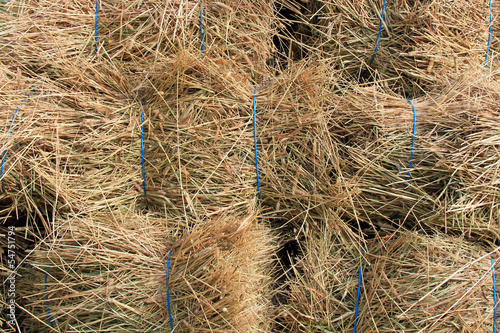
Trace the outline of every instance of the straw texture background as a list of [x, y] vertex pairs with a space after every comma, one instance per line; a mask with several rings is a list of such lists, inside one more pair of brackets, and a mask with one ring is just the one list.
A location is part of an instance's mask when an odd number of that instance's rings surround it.
[[[96, 2], [21, 0], [0, 3], [0, 143], [3, 161], [0, 201], [0, 277], [16, 276], [16, 323], [8, 322], [8, 283], [2, 285], [0, 326], [2, 331], [49, 332], [171, 332], [211, 332], [333, 332], [350, 331], [367, 332], [484, 332], [493, 330], [492, 259], [497, 263], [500, 238], [500, 111], [498, 3], [494, 0], [491, 46], [485, 63], [490, 24], [489, 1], [387, 1], [374, 62], [384, 0], [310, 0], [99, 1], [96, 25]], [[10, 257], [8, 227], [15, 227], [15, 255]], [[9, 269], [10, 259], [15, 258], [16, 270]], [[362, 284], [357, 295], [360, 266]]]

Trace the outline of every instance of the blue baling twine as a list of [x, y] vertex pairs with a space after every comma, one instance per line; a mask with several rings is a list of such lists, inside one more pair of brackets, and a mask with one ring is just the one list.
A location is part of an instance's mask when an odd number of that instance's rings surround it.
[[[258, 161], [257, 135], [256, 112], [256, 99], [257, 89], [258, 83], [254, 89], [253, 108], [253, 114], [254, 136], [254, 146], [255, 154], [256, 166], [257, 186], [258, 192], [258, 196], [259, 200], [261, 198], [260, 181], [260, 177]], [[269, 79], [267, 83], [266, 84], [266, 79], [264, 76], [261, 86], [263, 87], [267, 85], [272, 83], [272, 79]]]
[[490, 49], [491, 38], [492, 34], [492, 29], [493, 13], [492, 0], [489, 1], [490, 13], [490, 20], [489, 31], [489, 35], [487, 47], [487, 50], [485, 58], [484, 68], [486, 68], [487, 64], [488, 57]]
[[170, 302], [169, 291], [169, 268], [170, 258], [172, 253], [172, 249], [169, 253], [167, 263], [166, 283], [167, 289], [167, 304], [170, 322], [171, 332], [174, 332], [173, 323], [172, 319]]
[[201, 51], [204, 52], [204, 46], [203, 29], [203, 7], [202, 0], [200, 0], [200, 31], [201, 47]]
[[415, 141], [416, 129], [417, 115], [415, 107], [413, 103], [408, 99], [407, 99], [410, 104], [411, 104], [413, 111], [413, 133], [410, 158], [409, 164], [409, 168], [407, 176], [407, 182], [405, 186], [405, 191], [409, 185], [408, 180], [409, 182], [410, 177], [410, 173], [412, 165], [413, 156], [414, 150]]
[[46, 303], [48, 315], [49, 322], [51, 327], [54, 328], [54, 327], [50, 313], [49, 304], [47, 289], [47, 287], [48, 271], [49, 267], [47, 267], [45, 275], [45, 284], [44, 286], [46, 299]]
[[[148, 205], [148, 201], [147, 197], [146, 186], [145, 166], [144, 147], [144, 112], [142, 112], [141, 117], [142, 124], [141, 129], [141, 152], [142, 166], [143, 186], [144, 195], [146, 200], [146, 205]], [[144, 103], [144, 99], [142, 99], [141, 101], [142, 105]]]
[[97, 39], [98, 22], [98, 14], [99, 0], [96, 0], [96, 6], [95, 23], [95, 48], [96, 54], [98, 49], [97, 45], [98, 37]]
[[[359, 309], [360, 297], [361, 293], [362, 277], [362, 258], [361, 258], [358, 281], [357, 296], [355, 312], [354, 332], [355, 333], [356, 333], [357, 329], [358, 313]], [[362, 255], [364, 255], [364, 247], [362, 250]]]
[[[9, 129], [8, 136], [10, 136], [13, 125], [14, 122], [19, 109], [23, 102], [30, 96], [31, 92], [30, 91], [20, 103], [17, 107], [12, 117], [11, 122]], [[2, 163], [0, 169], [0, 183], [3, 194], [5, 192], [3, 184], [3, 180], [4, 164], [6, 159], [7, 149], [5, 149], [3, 154]], [[32, 91], [35, 91], [39, 88], [36, 88]], [[6, 143], [7, 144], [8, 140]]]
[[383, 20], [385, 15], [386, 1], [387, 0], [384, 0], [380, 24], [379, 28], [375, 50], [369, 63], [369, 66], [372, 66], [371, 65], [374, 60], [376, 56], [377, 51], [379, 46], [380, 39], [383, 25]]
[[253, 107], [253, 115], [254, 135], [254, 143], [255, 157], [256, 171], [257, 181], [258, 197], [260, 200], [261, 196], [260, 183], [259, 171], [258, 158], [257, 138], [257, 134], [256, 113], [256, 99], [257, 89], [255, 86], [254, 90]]
[[495, 272], [494, 261], [492, 256], [490, 256], [491, 260], [492, 268], [492, 272], [493, 288], [494, 308], [494, 315], [493, 332], [496, 333], [497, 331], [497, 304], [496, 285], [496, 281]]

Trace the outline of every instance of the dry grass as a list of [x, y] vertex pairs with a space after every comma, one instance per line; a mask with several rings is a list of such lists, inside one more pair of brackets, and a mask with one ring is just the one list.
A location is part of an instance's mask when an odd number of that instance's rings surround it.
[[[269, 325], [267, 292], [272, 270], [270, 265], [273, 237], [263, 224], [256, 223], [259, 210], [255, 205], [256, 185], [252, 144], [251, 108], [252, 81], [263, 79], [265, 59], [269, 56], [269, 31], [261, 29], [270, 23], [271, 8], [267, 2], [226, 2], [205, 4], [205, 54], [201, 52], [198, 27], [199, 3], [194, 1], [166, 6], [161, 1], [145, 4], [139, 1], [103, 3], [99, 14], [98, 53], [94, 55], [93, 28], [94, 10], [90, 3], [29, 2], [7, 8], [1, 18], [10, 29], [2, 37], [8, 50], [2, 60], [3, 118], [6, 122], [33, 82], [39, 84], [40, 91], [22, 104], [7, 147], [3, 217], [14, 216], [17, 209], [44, 219], [44, 228], [38, 231], [32, 222], [26, 226], [39, 240], [36, 250], [29, 254], [21, 270], [24, 278], [19, 280], [18, 294], [27, 314], [26, 327], [34, 331], [49, 330], [42, 283], [45, 267], [49, 267], [51, 313], [59, 331], [133, 330], [148, 331], [156, 326], [169, 327], [165, 315], [165, 277], [166, 254], [172, 248], [172, 306], [178, 331], [266, 331]], [[146, 203], [142, 191], [140, 135], [141, 129], [140, 115], [145, 111], [145, 150], [147, 190], [150, 214], [145, 216]], [[249, 14], [256, 19], [248, 24]], [[260, 47], [256, 51], [249, 41]], [[39, 288], [33, 293], [33, 282]], [[112, 294], [101, 295], [103, 289]]]
[[454, 331], [467, 332], [486, 332], [492, 330], [493, 312], [491, 269], [490, 257], [486, 251], [461, 239], [441, 235], [427, 236], [404, 232], [368, 245], [367, 259], [370, 265], [363, 274], [364, 290], [360, 307], [359, 331], [402, 332], [450, 332]]
[[[49, 266], [48, 298], [57, 331], [169, 331], [165, 299], [165, 271], [168, 254], [172, 249], [170, 286], [176, 332], [323, 332], [352, 330], [361, 245], [368, 235], [360, 331], [474, 331], [491, 330], [489, 266], [485, 250], [466, 241], [493, 243], [500, 239], [499, 144], [498, 38], [495, 27], [488, 68], [483, 72], [488, 25], [488, 1], [399, 1], [387, 3], [383, 33], [373, 67], [367, 66], [375, 46], [383, 1], [310, 1], [299, 6], [292, 0], [240, 0], [204, 1], [204, 52], [201, 52], [199, 0], [170, 1], [102, 1], [99, 8], [97, 45], [94, 41], [95, 2], [25, 1], [2, 3], [0, 13], [0, 119], [4, 125], [0, 135], [1, 151], [7, 150], [3, 181], [6, 192], [0, 195], [0, 216], [6, 226], [27, 215], [26, 225], [19, 229], [19, 266], [18, 292], [27, 331], [49, 331], [43, 279]], [[265, 81], [271, 84], [257, 86], [257, 132], [262, 200], [257, 201], [252, 104], [254, 86]], [[272, 37], [289, 34], [277, 12], [282, 5], [294, 12], [294, 35], [281, 38], [289, 54], [278, 56]], [[273, 252], [291, 239], [298, 241], [300, 252], [287, 268]], [[146, 199], [143, 194], [141, 160], [141, 115], [144, 111]], [[411, 173], [408, 178], [414, 117], [408, 96], [417, 109], [416, 137]], [[23, 98], [12, 129], [8, 135], [11, 116]], [[436, 233], [434, 237], [408, 233], [408, 229]], [[2, 253], [0, 269], [7, 273]], [[6, 245], [3, 226], [0, 243]]]
[[304, 253], [289, 272], [290, 278], [279, 292], [288, 298], [277, 308], [276, 331], [293, 332], [323, 332], [352, 331], [354, 326], [359, 267], [363, 263], [361, 295], [357, 330], [364, 332], [422, 332], [486, 332], [492, 330], [493, 306], [490, 256], [483, 248], [469, 243], [461, 238], [454, 238], [441, 234], [430, 236], [409, 232], [396, 232], [381, 239], [367, 240], [367, 251], [362, 257], [359, 244], [346, 241], [336, 232], [326, 228], [320, 236], [311, 234], [303, 246]]
[[[488, 37], [489, 19], [489, 9], [487, 0], [449, 2], [445, 0], [423, 1], [387, 1], [383, 28], [377, 54], [371, 68], [368, 64], [375, 50], [384, 0], [349, 1], [341, 0], [330, 1], [316, 0], [308, 3], [296, 20], [302, 22], [302, 30], [313, 37], [297, 37], [295, 43], [315, 56], [335, 59], [338, 68], [349, 72], [355, 81], [362, 77], [372, 76], [392, 90], [410, 97], [419, 96], [433, 89], [434, 85], [441, 82], [449, 72], [459, 73], [471, 67], [475, 68], [483, 65]], [[495, 46], [499, 42], [495, 34], [492, 42]], [[301, 7], [287, 4], [288, 7]]]
[[377, 218], [387, 222], [397, 217], [416, 225], [437, 227], [441, 230], [457, 232], [496, 240], [498, 236], [498, 199], [497, 194], [498, 164], [493, 152], [497, 147], [498, 127], [491, 122], [498, 107], [497, 99], [498, 83], [483, 73], [474, 71], [449, 80], [440, 92], [413, 101], [417, 112], [416, 137], [410, 179], [408, 176], [413, 124], [413, 113], [410, 103], [402, 98], [375, 88], [354, 87], [345, 93], [336, 108], [337, 117], [335, 126], [346, 141], [344, 159], [350, 165], [344, 169], [358, 189], [354, 207], [358, 207], [358, 212], [352, 213], [370, 220]]
[[[16, 46], [3, 56], [3, 119], [7, 121], [35, 78], [39, 77], [40, 92], [23, 103], [10, 139], [9, 154], [17, 160], [7, 159], [5, 177], [6, 191], [13, 201], [6, 209], [12, 211], [14, 206], [34, 212], [38, 206], [49, 205], [55, 211], [63, 207], [69, 210], [87, 209], [90, 201], [95, 209], [135, 202], [141, 194], [140, 155], [140, 113], [146, 112], [146, 153], [148, 184], [153, 202], [163, 206], [166, 192], [180, 193], [180, 187], [190, 187], [188, 174], [182, 179], [187, 166], [209, 174], [197, 175], [208, 184], [196, 182], [196, 189], [189, 192], [196, 196], [211, 191], [212, 177], [220, 177], [219, 186], [226, 182], [232, 172], [227, 163], [236, 162], [232, 152], [251, 163], [252, 156], [240, 156], [251, 152], [248, 137], [251, 133], [251, 80], [263, 78], [264, 59], [269, 53], [269, 32], [261, 29], [270, 23], [271, 8], [264, 2], [256, 4], [241, 1], [239, 13], [225, 3], [206, 5], [205, 45], [213, 51], [200, 53], [199, 37], [195, 32], [198, 2], [164, 8], [158, 3], [145, 4], [130, 2], [102, 3], [99, 18], [98, 55], [93, 54], [92, 8], [87, 4], [41, 3], [27, 2], [3, 12], [9, 34], [4, 35], [5, 47]], [[208, 135], [204, 141], [213, 149], [204, 156], [196, 156], [202, 148], [190, 143], [201, 135]], [[230, 177], [236, 185], [248, 190], [250, 180]], [[251, 53], [248, 43], [240, 42], [249, 38], [259, 45], [258, 52]], [[213, 170], [202, 166], [203, 159], [216, 163]], [[241, 19], [250, 15], [258, 17], [260, 21], [249, 23]], [[78, 33], [82, 40], [74, 38], [75, 27], [88, 27]], [[243, 60], [260, 65], [252, 71]], [[27, 179], [17, 177], [26, 171], [31, 174]], [[221, 32], [216, 22], [224, 23], [225, 31]], [[226, 153], [222, 163], [213, 162]], [[227, 45], [226, 49], [219, 49], [223, 40]], [[178, 185], [172, 188], [171, 181], [175, 178]], [[168, 180], [168, 186], [157, 184]], [[224, 169], [224, 177], [217, 174]], [[145, 107], [140, 103], [144, 97]]]
[[[117, 331], [138, 332], [169, 329], [165, 283], [168, 252], [172, 250], [169, 273], [170, 296], [175, 330], [191, 332], [213, 331], [218, 332], [247, 332], [266, 331], [269, 324], [268, 307], [270, 256], [273, 238], [268, 230], [256, 221], [256, 211], [251, 207], [244, 216], [225, 214], [197, 221], [191, 228], [180, 219], [164, 218], [159, 214], [139, 215], [130, 210], [100, 212], [87, 217], [75, 217], [62, 221], [56, 221], [54, 236], [38, 246], [26, 262], [34, 269], [21, 269], [18, 288], [25, 295], [21, 303], [33, 317], [25, 326], [30, 331], [50, 331], [46, 300], [47, 295], [52, 322], [56, 331], [67, 332]], [[44, 273], [48, 272], [47, 294], [44, 291]]]
[[288, 279], [276, 291], [281, 298], [281, 302], [277, 308], [275, 322], [275, 331], [284, 332], [341, 332], [352, 331], [354, 323], [354, 313], [356, 301], [358, 274], [361, 250], [360, 242], [351, 241], [349, 236], [339, 232], [333, 228], [326, 226], [318, 233], [309, 233], [303, 242], [301, 255], [295, 259], [295, 264], [285, 273]]

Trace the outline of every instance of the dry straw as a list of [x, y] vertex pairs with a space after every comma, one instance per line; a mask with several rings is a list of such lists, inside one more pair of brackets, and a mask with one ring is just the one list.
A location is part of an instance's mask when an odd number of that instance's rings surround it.
[[[394, 233], [381, 239], [367, 240], [367, 249], [362, 260], [363, 264], [362, 290], [357, 331], [362, 332], [420, 332], [424, 331], [441, 332], [459, 331], [464, 332], [491, 331], [493, 326], [493, 306], [490, 256], [485, 250], [462, 239], [441, 235], [428, 236], [405, 231]], [[279, 305], [276, 319], [278, 331], [295, 332], [321, 332], [352, 331], [354, 326], [356, 295], [358, 284], [358, 271], [361, 257], [359, 244], [344, 241], [333, 232], [324, 229], [323, 235], [310, 237], [303, 247], [304, 252], [291, 271], [292, 276], [280, 292], [287, 296], [287, 300]]]
[[480, 247], [466, 242], [461, 239], [440, 235], [429, 236], [403, 232], [369, 245], [367, 256], [370, 266], [364, 274], [365, 300], [362, 304], [360, 318], [360, 331], [404, 332], [439, 332], [458, 331], [465, 332], [492, 331], [493, 323], [493, 305], [491, 271], [491, 266], [488, 253]]
[[[59, 331], [146, 330], [158, 326], [167, 328], [165, 276], [166, 255], [172, 247], [170, 289], [174, 322], [179, 331], [266, 331], [270, 324], [266, 295], [272, 270], [269, 265], [273, 239], [264, 225], [257, 224], [258, 209], [253, 207], [256, 192], [251, 140], [252, 118], [249, 88], [265, 74], [265, 59], [270, 56], [271, 7], [267, 1], [240, 1], [237, 9], [232, 1], [211, 3], [205, 7], [205, 56], [200, 52], [197, 34], [197, 3], [129, 2], [102, 2], [99, 9], [97, 57], [93, 49], [94, 8], [89, 3], [35, 2], [28, 1], [1, 14], [9, 30], [2, 37], [8, 50], [3, 57], [2, 83], [5, 121], [31, 82], [30, 77], [42, 76], [43, 86], [36, 100], [23, 104], [12, 141], [10, 166], [5, 174], [4, 216], [15, 215], [16, 209], [40, 216], [49, 235], [36, 231], [43, 240], [25, 262], [18, 290], [26, 315], [25, 326], [37, 331], [50, 329], [43, 280], [48, 266], [47, 293], [52, 322]], [[144, 128], [145, 168], [148, 200], [154, 215], [154, 233], [148, 217], [133, 212], [145, 207], [141, 185], [141, 98], [146, 99]], [[38, 292], [33, 293], [31, 280], [36, 282]], [[145, 231], [139, 236], [134, 230]]]
[[[16, 209], [43, 216], [46, 210], [61, 212], [100, 209], [134, 203], [140, 196], [140, 99], [146, 98], [145, 145], [147, 184], [152, 190], [147, 192], [154, 205], [175, 207], [184, 194], [180, 188], [186, 187], [194, 200], [211, 192], [212, 198], [219, 198], [223, 192], [234, 197], [223, 203], [234, 202], [240, 188], [251, 188], [252, 177], [235, 178], [216, 174], [223, 170], [229, 174], [242, 172], [239, 159], [247, 159], [246, 152], [250, 151], [245, 132], [250, 117], [248, 88], [253, 78], [259, 79], [263, 74], [265, 59], [270, 53], [270, 25], [272, 10], [268, 2], [241, 2], [237, 11], [232, 3], [218, 2], [206, 6], [205, 25], [207, 52], [213, 52], [213, 56], [201, 56], [194, 31], [197, 27], [196, 3], [171, 3], [166, 8], [162, 2], [145, 3], [138, 1], [102, 3], [99, 12], [99, 57], [95, 56], [92, 49], [94, 10], [90, 3], [35, 2], [27, 1], [18, 6], [7, 5], [0, 15], [7, 28], [2, 37], [6, 51], [2, 57], [2, 75], [4, 119], [10, 116], [35, 76], [42, 76], [42, 90], [38, 98], [22, 105], [10, 155], [5, 172], [4, 181], [8, 199], [3, 201], [5, 214], [10, 214]], [[199, 153], [205, 149], [191, 144], [201, 135], [208, 135], [204, 146], [212, 148], [204, 155]], [[200, 170], [198, 175], [188, 175], [185, 170]], [[204, 163], [214, 164], [215, 169], [208, 169]], [[249, 70], [249, 63], [255, 64], [253, 70]], [[219, 178], [217, 185], [210, 177]], [[228, 178], [234, 184], [228, 187]], [[167, 199], [166, 192], [174, 195]]]
[[[269, 324], [267, 315], [269, 286], [270, 253], [272, 237], [267, 229], [256, 222], [256, 211], [250, 207], [245, 215], [222, 214], [199, 221], [190, 229], [181, 219], [163, 218], [158, 214], [139, 215], [130, 211], [104, 211], [85, 217], [74, 217], [55, 222], [54, 238], [38, 245], [27, 261], [27, 265], [19, 271], [18, 289], [24, 296], [20, 304], [33, 316], [25, 324], [26, 329], [39, 332], [50, 331], [47, 307], [49, 303], [51, 320], [56, 331], [67, 332], [120, 331], [167, 331], [170, 327], [168, 316], [165, 285], [167, 258], [172, 250], [169, 271], [169, 286], [175, 332], [223, 331], [228, 332], [248, 332], [265, 331]], [[46, 285], [43, 278], [47, 270], [48, 276]]]
[[[496, 155], [498, 126], [493, 122], [498, 106], [496, 94], [499, 88], [497, 82], [479, 68], [455, 77], [449, 76], [439, 91], [412, 101], [418, 114], [415, 136], [413, 134], [414, 112], [407, 100], [380, 86], [345, 85], [331, 67], [303, 62], [290, 67], [261, 98], [261, 106], [260, 158], [264, 201], [269, 210], [269, 216], [302, 230], [314, 224], [328, 223], [336, 214], [358, 229], [365, 223], [371, 224], [371, 234], [393, 223], [462, 233], [479, 238], [498, 240], [498, 199], [497, 187], [498, 172]], [[408, 177], [410, 157], [412, 158], [411, 177]]]
[[337, 108], [339, 131], [349, 139], [345, 147], [344, 160], [349, 162], [346, 172], [358, 185], [359, 193], [355, 201], [362, 214], [351, 212], [370, 219], [377, 215], [387, 219], [394, 218], [397, 211], [401, 211], [403, 219], [449, 231], [453, 230], [485, 238], [498, 239], [498, 194], [495, 190], [498, 176], [493, 150], [498, 146], [497, 137], [498, 127], [490, 122], [497, 107], [497, 83], [486, 76], [480, 75], [478, 70], [453, 79], [438, 93], [429, 95], [414, 102], [419, 114], [411, 176], [407, 182], [408, 162], [411, 155], [413, 116], [411, 108], [404, 99], [373, 88], [354, 87], [343, 96]]
[[[324, 58], [332, 58], [336, 60], [338, 68], [347, 70], [356, 81], [362, 75], [372, 75], [377, 80], [383, 80], [387, 86], [411, 98], [433, 89], [433, 85], [442, 81], [442, 76], [451, 72], [458, 73], [470, 67], [480, 67], [484, 62], [484, 56], [488, 39], [489, 13], [487, 0], [450, 2], [445, 0], [431, 1], [393, 1], [386, 4], [383, 27], [379, 44], [377, 40], [384, 0], [354, 1], [339, 0], [331, 1], [318, 0], [308, 2], [297, 20], [303, 22], [303, 29], [312, 37], [297, 37], [295, 43], [306, 52]], [[369, 66], [370, 60], [378, 43], [376, 60]], [[300, 6], [296, 6], [296, 11], [300, 11]]]
[[[310, 233], [301, 247], [302, 255], [298, 258], [294, 258], [295, 264], [285, 273], [289, 279], [277, 288], [277, 292], [282, 300], [277, 305], [275, 331], [284, 332], [345, 332], [352, 331], [354, 327], [359, 265], [361, 256], [361, 247], [359, 242], [352, 242], [348, 236], [338, 232], [334, 229], [324, 226], [320, 233]], [[364, 298], [361, 303], [365, 302]]]
[[290, 66], [272, 85], [262, 89], [257, 98], [257, 103], [260, 107], [259, 112], [259, 161], [263, 203], [266, 207], [268, 217], [279, 223], [293, 226], [297, 232], [304, 232], [314, 225], [330, 224], [342, 230], [346, 225], [337, 223], [339, 215], [343, 216], [344, 206], [350, 205], [351, 187], [343, 178], [342, 162], [339, 158], [339, 146], [332, 138], [328, 121], [333, 113], [329, 110], [331, 103], [338, 95], [335, 91], [339, 76], [326, 64], [301, 62]]
[[[0, 117], [5, 129], [0, 133], [1, 151], [8, 150], [3, 178], [5, 193], [0, 195], [0, 214], [9, 223], [25, 213], [29, 218], [24, 234], [38, 241], [19, 269], [19, 302], [28, 331], [50, 331], [51, 321], [57, 331], [170, 331], [166, 298], [166, 262], [175, 332], [345, 331], [353, 328], [362, 236], [374, 236], [367, 244], [358, 331], [402, 331], [491, 330], [491, 309], [489, 293], [490, 266], [483, 249], [439, 232], [488, 241], [499, 241], [500, 225], [498, 93], [495, 26], [487, 71], [482, 71], [489, 25], [487, 1], [388, 1], [376, 59], [367, 66], [376, 45], [383, 1], [309, 1], [304, 7], [292, 1], [250, 0], [203, 1], [203, 23], [200, 1], [100, 1], [98, 20], [94, 1], [33, 1], [3, 3], [1, 14]], [[288, 239], [298, 239], [301, 253], [281, 275], [280, 282], [271, 286], [273, 238], [264, 221], [271, 220]], [[275, 19], [281, 5], [292, 10], [297, 28], [289, 49], [288, 67], [283, 72], [266, 66], [274, 56], [273, 35], [288, 21]], [[265, 78], [273, 78], [273, 84], [258, 88], [256, 122], [262, 199], [257, 206], [251, 87]], [[21, 104], [8, 141], [8, 125], [14, 110], [39, 76], [40, 93]], [[144, 171], [149, 211], [146, 215], [141, 164], [141, 129], [144, 125]], [[439, 234], [431, 237], [393, 230], [407, 227]], [[413, 113], [408, 96], [419, 114], [413, 151]], [[271, 310], [272, 293], [280, 302]], [[408, 164], [413, 153], [410, 178]]]
[[[139, 133], [139, 121], [131, 122], [131, 116], [137, 113], [140, 106], [132, 101], [120, 100], [109, 102], [109, 96], [98, 98], [91, 97], [89, 93], [73, 91], [45, 78], [42, 82], [40, 92], [36, 97], [25, 102], [18, 112], [17, 124], [13, 129], [5, 171], [4, 184], [6, 192], [3, 196], [4, 212], [8, 215], [16, 211], [26, 211], [41, 218], [46, 219], [47, 212], [62, 212], [83, 209], [96, 209], [129, 201], [139, 195], [131, 191], [140, 180], [140, 168], [137, 167], [140, 156], [140, 137], [133, 135]], [[12, 85], [7, 85], [3, 96], [7, 111], [21, 92]], [[17, 76], [6, 68], [3, 78], [6, 82], [15, 82]], [[19, 87], [29, 87], [29, 81], [21, 75]], [[87, 205], [90, 199], [93, 203], [92, 207]]]

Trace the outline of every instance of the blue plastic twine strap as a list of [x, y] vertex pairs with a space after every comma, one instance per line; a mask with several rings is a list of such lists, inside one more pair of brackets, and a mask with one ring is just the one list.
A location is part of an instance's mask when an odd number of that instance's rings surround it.
[[98, 16], [99, 0], [96, 0], [96, 5], [95, 22], [95, 52], [97, 53], [98, 48], [97, 45], [98, 37], [97, 39], [98, 23]]
[[44, 285], [46, 300], [46, 304], [48, 315], [49, 322], [51, 327], [53, 328], [54, 327], [50, 313], [49, 304], [47, 289], [47, 285], [48, 273], [49, 267], [47, 267], [45, 275], [45, 285]]
[[170, 300], [169, 293], [169, 268], [170, 258], [172, 253], [172, 249], [169, 253], [167, 263], [166, 281], [167, 291], [167, 304], [169, 316], [171, 331], [172, 332], [174, 332], [173, 323], [171, 312]]
[[411, 105], [413, 110], [413, 132], [411, 150], [409, 165], [409, 168], [407, 176], [407, 182], [405, 186], [405, 191], [409, 185], [408, 180], [409, 182], [413, 158], [415, 141], [416, 131], [417, 115], [415, 107], [413, 103], [408, 99], [408, 101]]
[[494, 307], [494, 315], [493, 332], [496, 333], [497, 331], [497, 304], [496, 285], [495, 270], [493, 257], [491, 256], [490, 255], [491, 260], [492, 270], [493, 289]]
[[[145, 166], [144, 147], [144, 112], [142, 112], [141, 117], [142, 126], [141, 127], [141, 152], [142, 166], [143, 186], [144, 196], [146, 200], [146, 204], [148, 205], [148, 201], [147, 197], [146, 186]], [[142, 102], [143, 104], [143, 99]]]
[[254, 135], [254, 143], [255, 157], [256, 169], [257, 183], [258, 197], [260, 200], [261, 196], [260, 183], [259, 171], [258, 158], [257, 138], [257, 134], [256, 113], [256, 99], [257, 89], [255, 86], [254, 90], [253, 107], [253, 115]]
[[201, 51], [204, 52], [204, 46], [203, 29], [203, 7], [202, 0], [200, 0], [200, 31], [201, 47]]
[[[31, 93], [31, 92], [26, 95], [24, 99], [22, 99], [20, 103], [17, 107], [12, 117], [11, 122], [9, 129], [8, 136], [12, 135], [11, 134], [12, 128], [17, 114], [20, 107], [29, 97]], [[5, 193], [3, 182], [3, 180], [4, 164], [6, 159], [7, 149], [5, 149], [3, 153], [2, 163], [0, 169], [0, 185], [3, 193]], [[39, 88], [36, 88], [31, 91], [35, 92]], [[8, 142], [7, 140], [6, 145]]]
[[489, 30], [489, 34], [487, 48], [486, 56], [485, 57], [484, 68], [486, 68], [487, 64], [490, 47], [492, 32], [493, 13], [492, 0], [489, 1], [490, 13], [490, 19]]
[[[360, 297], [361, 293], [362, 277], [362, 258], [361, 259], [359, 271], [358, 283], [357, 296], [355, 312], [354, 332], [355, 333], [356, 333], [357, 329], [358, 313], [359, 309]], [[362, 257], [364, 254], [364, 247], [362, 250]]]
[[369, 63], [369, 66], [371, 66], [376, 56], [377, 51], [379, 46], [380, 39], [383, 25], [384, 15], [385, 17], [386, 0], [384, 0], [381, 18], [378, 34], [377, 39], [375, 50]]

